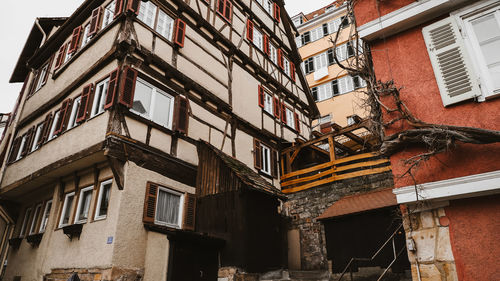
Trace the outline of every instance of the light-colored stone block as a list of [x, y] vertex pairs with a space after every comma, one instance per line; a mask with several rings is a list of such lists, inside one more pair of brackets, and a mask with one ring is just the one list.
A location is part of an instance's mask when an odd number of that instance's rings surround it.
[[449, 232], [449, 228], [447, 227], [438, 227], [437, 236], [437, 241], [435, 253], [436, 257], [435, 256], [436, 260], [441, 261], [454, 261], [453, 252], [452, 252], [450, 239]]
[[420, 213], [420, 217], [422, 228], [430, 228], [434, 227], [434, 220], [432, 211], [424, 211]]
[[417, 251], [416, 255], [419, 262], [432, 262], [435, 258], [435, 249], [436, 229], [425, 229], [414, 232], [413, 237], [416, 244]]

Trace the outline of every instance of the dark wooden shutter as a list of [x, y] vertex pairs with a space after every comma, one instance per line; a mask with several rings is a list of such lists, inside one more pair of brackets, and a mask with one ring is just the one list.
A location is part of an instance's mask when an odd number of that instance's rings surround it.
[[186, 24], [183, 20], [179, 19], [177, 19], [175, 23], [175, 29], [174, 44], [175, 44], [181, 47], [184, 47], [185, 34], [186, 28]]
[[260, 143], [260, 141], [256, 139], [254, 139], [254, 165], [255, 169], [259, 170], [262, 169], [262, 153]]
[[34, 77], [30, 86], [28, 94], [29, 96], [33, 95], [36, 89], [36, 85], [38, 84], [38, 80], [41, 78], [39, 77], [40, 71], [38, 70], [36, 70], [34, 74]]
[[92, 36], [96, 33], [97, 33], [99, 29], [99, 25], [100, 19], [102, 12], [102, 7], [98, 7], [92, 11], [92, 14], [90, 24], [90, 28], [88, 36]]
[[65, 52], [67, 44], [63, 44], [59, 49], [56, 59], [56, 63], [54, 69], [55, 70], [56, 70], [63, 64], [64, 60]]
[[299, 115], [295, 112], [294, 114], [295, 128], [298, 133], [302, 132], [301, 131], [300, 122]]
[[264, 89], [260, 84], [258, 87], [258, 103], [261, 108], [264, 108]]
[[194, 194], [186, 193], [185, 197], [184, 206], [184, 210], [183, 227], [181, 227], [185, 230], [189, 230], [194, 231], [195, 229], [195, 224], [196, 202], [196, 195]]
[[247, 19], [247, 39], [251, 42], [253, 42], [253, 30], [254, 26], [253, 22], [249, 19]]
[[122, 13], [123, 9], [123, 4], [124, 0], [116, 0], [115, 9], [113, 18], [115, 19], [116, 18]]
[[280, 117], [280, 103], [278, 98], [276, 97], [274, 97], [273, 100], [273, 106], [274, 116], [279, 119]]
[[59, 134], [64, 130], [66, 126], [67, 120], [66, 120], [69, 115], [68, 110], [71, 103], [71, 99], [68, 99], [64, 101], [60, 109], [59, 113], [59, 117], [56, 124], [56, 128], [54, 134], [55, 135]]
[[269, 57], [270, 55], [270, 48], [269, 43], [270, 45], [269, 38], [265, 33], [264, 35], [263, 43], [264, 45], [264, 51]]
[[39, 140], [38, 141], [37, 145], [39, 145], [39, 146], [48, 139], [48, 136], [50, 132], [50, 128], [52, 123], [52, 113], [48, 113], [50, 114], [47, 114], [45, 119], [42, 131], [42, 134]]
[[140, 4], [141, 0], [128, 0], [127, 9], [127, 10], [132, 12], [137, 15], [139, 14]]
[[73, 32], [69, 47], [68, 52], [70, 54], [74, 53], [78, 48], [80, 39], [81, 32], [82, 30], [82, 26], [77, 26], [73, 31]]
[[281, 49], [279, 49], [277, 50], [278, 58], [278, 66], [282, 69], [284, 69], [284, 61], [283, 54]]
[[175, 130], [181, 133], [187, 134], [188, 130], [189, 120], [189, 102], [187, 98], [179, 95], [175, 97], [174, 120], [174, 130]]
[[286, 106], [283, 102], [281, 105], [281, 118], [282, 122], [286, 124], [287, 122], [286, 110]]
[[27, 131], [25, 146], [24, 146], [22, 155], [24, 156], [28, 154], [30, 152], [34, 139], [36, 131], [36, 127], [34, 126], [31, 128], [30, 128], [28, 132]]
[[85, 86], [81, 95], [80, 103], [80, 107], [78, 109], [77, 117], [76, 122], [81, 122], [85, 120], [88, 117], [90, 108], [89, 105], [91, 99], [90, 98], [92, 93], [94, 89], [93, 84], [88, 84], [90, 85]]
[[116, 97], [118, 83], [119, 73], [119, 67], [112, 72], [110, 74], [110, 78], [108, 86], [108, 90], [107, 90], [105, 102], [104, 109], [107, 109], [114, 105]]
[[277, 150], [273, 149], [271, 149], [271, 174], [273, 178], [278, 178], [278, 154]]
[[225, 3], [224, 14], [224, 16], [230, 23], [232, 19], [232, 4], [230, 0], [226, 0]]
[[8, 160], [10, 163], [15, 161], [20, 147], [21, 141], [21, 139], [23, 138], [19, 137], [15, 139], [14, 140], [11, 147], [11, 151], [9, 156], [9, 160]]
[[274, 3], [274, 18], [279, 24], [280, 20], [280, 6], [276, 3]]
[[295, 83], [296, 81], [296, 76], [295, 67], [294, 63], [290, 62], [290, 74], [291, 78]]
[[43, 84], [45, 85], [48, 79], [51, 69], [54, 57], [54, 55], [52, 55], [47, 64], [47, 69], [44, 77], [43, 78]]
[[133, 69], [128, 66], [127, 65], [124, 69], [120, 87], [119, 103], [129, 108], [132, 108], [136, 83], [137, 75], [137, 70]]
[[148, 182], [146, 188], [146, 192], [144, 206], [143, 218], [143, 222], [148, 223], [154, 223], [155, 219], [156, 207], [156, 200], [158, 192], [159, 187], [156, 184]]

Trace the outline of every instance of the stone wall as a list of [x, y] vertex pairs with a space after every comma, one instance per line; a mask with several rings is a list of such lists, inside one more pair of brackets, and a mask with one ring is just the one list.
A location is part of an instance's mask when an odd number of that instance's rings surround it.
[[139, 281], [143, 280], [143, 270], [126, 269], [114, 267], [112, 268], [67, 268], [53, 269], [50, 273], [45, 275], [43, 278], [44, 281], [67, 281], [75, 273], [77, 274], [81, 281]]
[[393, 179], [391, 171], [385, 173], [365, 176], [339, 181], [322, 186], [313, 188], [288, 195], [288, 201], [285, 202], [283, 208], [285, 214], [290, 217], [290, 221], [289, 229], [297, 229], [300, 231], [301, 259], [301, 264], [302, 270], [328, 270], [328, 264], [326, 250], [326, 244], [324, 227], [316, 218], [335, 202], [348, 195], [370, 191], [383, 188], [394, 187]]

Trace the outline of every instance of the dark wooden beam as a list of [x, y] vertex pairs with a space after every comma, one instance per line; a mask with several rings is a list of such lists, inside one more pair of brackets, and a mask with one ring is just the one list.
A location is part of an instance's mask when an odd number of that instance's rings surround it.
[[125, 162], [113, 157], [108, 156], [107, 154], [107, 160], [110, 167], [112, 171], [115, 182], [117, 185], [119, 190], [123, 190], [125, 185], [124, 167], [125, 163]]

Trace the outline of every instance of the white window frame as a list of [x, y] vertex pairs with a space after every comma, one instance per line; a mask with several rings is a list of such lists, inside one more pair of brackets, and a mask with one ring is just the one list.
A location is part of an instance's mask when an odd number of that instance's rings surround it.
[[272, 115], [273, 113], [273, 96], [268, 93], [264, 91], [264, 110], [267, 112]]
[[308, 43], [316, 41], [324, 37], [322, 24], [320, 27], [315, 28], [311, 30], [310, 31], [310, 42]]
[[[158, 192], [156, 200], [155, 219], [155, 224], [162, 225], [179, 229], [181, 228], [184, 209], [184, 206], [185, 194], [162, 186], [158, 186]], [[180, 197], [179, 205], [178, 224], [174, 224], [160, 221], [157, 218], [159, 213], [158, 211], [159, 203], [158, 205], [159, 196], [160, 198], [159, 193], [161, 191], [166, 192]]]
[[[49, 216], [50, 218], [50, 213], [52, 209], [52, 200], [50, 200], [45, 203], [45, 206], [41, 220], [39, 231], [39, 233], [44, 233], [48, 224]], [[49, 207], [50, 204], [50, 209]]]
[[277, 65], [278, 64], [277, 55], [277, 47], [276, 47], [271, 43], [269, 43], [270, 53], [270, 58], [273, 63]]
[[104, 108], [106, 96], [109, 89], [109, 82], [110, 78], [109, 77], [97, 83], [94, 94], [93, 101], [90, 118], [94, 117], [101, 114], [105, 111]]
[[330, 114], [326, 114], [328, 115], [323, 116], [318, 119], [318, 125], [323, 124], [331, 122], [332, 118], [332, 115]]
[[[78, 202], [76, 211], [75, 216], [75, 224], [82, 224], [86, 223], [90, 215], [91, 205], [92, 204], [93, 192], [94, 187], [95, 186], [91, 185], [80, 190], [78, 198]], [[83, 195], [87, 192], [90, 192], [90, 199], [87, 212], [87, 218], [80, 218], [80, 211], [82, 210], [82, 206], [84, 197]]]
[[36, 151], [39, 147], [39, 145], [37, 144], [40, 139], [44, 125], [44, 123], [41, 123], [37, 125], [35, 132], [34, 140], [33, 141], [31, 149], [30, 147], [30, 152], [32, 152]]
[[329, 99], [333, 97], [333, 91], [331, 81], [317, 86], [316, 85], [317, 93], [316, 91], [317, 97], [317, 102], [320, 102]]
[[84, 28], [82, 36], [82, 41], [81, 46], [82, 48], [89, 43], [92, 37], [93, 36], [89, 36], [91, 25], [90, 21], [89, 24], [88, 22], [84, 27]]
[[77, 122], [76, 122], [79, 109], [81, 105], [81, 96], [75, 98], [72, 105], [72, 109], [70, 114], [70, 118], [67, 126], [67, 130], [69, 130], [79, 125], [78, 124]]
[[40, 202], [35, 208], [35, 210], [33, 214], [33, 218], [31, 224], [28, 234], [29, 235], [35, 234], [37, 230], [36, 228], [37, 224], [36, 226], [38, 220], [38, 216], [41, 214], [43, 205]]
[[[139, 20], [148, 26], [153, 29], [155, 29], [155, 25], [157, 14], [157, 12], [158, 6], [150, 1], [146, 2], [142, 1], [140, 3], [139, 15], [137, 17]], [[153, 13], [152, 22], [150, 23], [146, 22], [147, 18], [147, 12], [151, 9], [153, 9]]]
[[294, 111], [291, 109], [287, 107], [285, 109], [287, 127], [288, 126], [293, 129], [297, 129], [295, 127], [295, 118]]
[[[107, 213], [105, 214], [101, 214], [99, 213], [100, 209], [100, 206], [102, 202], [103, 192], [104, 192], [104, 188], [106, 185], [110, 185], [109, 189], [111, 194], [112, 186], [112, 179], [110, 179], [100, 183], [99, 193], [95, 210], [94, 220], [101, 220], [106, 218], [107, 217]], [[109, 201], [110, 196], [109, 195], [108, 202], [108, 211], [109, 209], [109, 205], [110, 199]]]
[[[170, 15], [161, 9], [158, 9], [157, 14], [157, 19], [155, 20], [156, 24], [155, 29], [158, 33], [167, 39], [167, 40], [172, 41], [173, 34], [175, 21]], [[165, 21], [162, 27], [162, 29], [159, 29], [159, 25], [160, 13], [162, 13], [165, 17]], [[164, 32], [160, 31], [163, 30]]]
[[20, 160], [22, 157], [22, 151], [23, 151], [26, 144], [27, 136], [27, 134], [26, 134], [22, 136], [21, 143], [19, 147], [19, 149], [17, 153], [15, 161]]
[[263, 51], [263, 35], [261, 31], [258, 28], [254, 27], [253, 30], [253, 43], [259, 50]]
[[264, 2], [264, 10], [266, 10], [267, 11], [269, 15], [273, 15], [273, 1], [269, 0], [263, 0]]
[[105, 8], [104, 10], [102, 24], [101, 29], [103, 29], [111, 23], [114, 19], [114, 15], [116, 4], [116, 0], [114, 0], [108, 4]]
[[283, 56], [283, 61], [284, 71], [289, 77], [290, 75], [290, 62], [287, 57]]
[[64, 64], [70, 60], [75, 52], [71, 53], [69, 53], [70, 43], [71, 42], [67, 43], [67, 45], [65, 49], [65, 54], [63, 64]]
[[26, 234], [26, 229], [28, 226], [29, 220], [32, 214], [32, 207], [30, 207], [26, 209], [25, 213], [21, 227], [20, 233], [19, 237], [24, 237], [25, 232]]
[[37, 76], [38, 78], [37, 84], [35, 90], [35, 92], [39, 90], [44, 86], [45, 82], [46, 82], [44, 78], [47, 74], [48, 68], [49, 68], [49, 64], [47, 62], [41, 69]]
[[271, 164], [272, 166], [271, 159], [271, 149], [267, 146], [261, 143], [260, 142], [261, 153], [262, 163], [260, 171], [270, 176], [271, 176]]
[[[75, 197], [75, 192], [70, 192], [65, 195], [65, 197], [61, 212], [61, 215], [59, 220], [58, 227], [61, 228], [65, 226], [70, 225], [71, 219], [71, 212], [69, 215], [68, 219], [68, 223], [64, 224], [63, 223], [64, 218], [66, 215], [66, 209], [69, 197], [73, 197], [73, 199], [71, 203], [73, 205]], [[72, 206], [70, 206], [68, 210], [70, 213], [72, 209]]]
[[59, 110], [54, 113], [54, 117], [52, 122], [49, 134], [47, 141], [49, 141], [53, 139], [58, 136], [53, 135], [56, 129], [56, 126], [60, 116], [60, 112]]
[[[163, 95], [169, 98], [170, 98], [170, 105], [169, 120], [167, 125], [166, 128], [171, 129], [172, 127], [174, 107], [174, 102], [175, 98], [169, 94], [159, 89], [151, 84], [140, 78], [137, 78], [136, 83], [142, 83], [151, 88], [152, 88], [149, 109], [150, 110], [143, 114], [133, 110], [133, 108], [132, 107], [131, 111], [139, 115], [160, 125], [164, 126], [164, 125], [157, 123], [153, 118], [155, 112], [154, 111], [154, 106], [156, 102], [156, 95]], [[137, 86], [136, 89], [137, 91]]]

